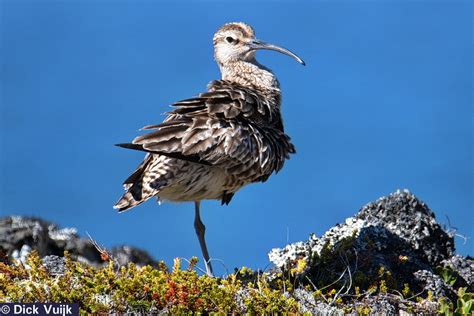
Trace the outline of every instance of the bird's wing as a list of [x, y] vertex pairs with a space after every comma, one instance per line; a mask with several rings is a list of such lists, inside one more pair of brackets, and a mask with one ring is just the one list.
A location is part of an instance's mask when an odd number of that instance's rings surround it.
[[238, 174], [245, 177], [246, 173], [266, 174], [270, 175], [274, 171], [278, 171], [283, 165], [284, 160], [289, 158], [289, 154], [295, 152], [289, 138], [280, 127], [281, 121], [279, 110], [267, 100], [252, 90], [222, 80], [212, 82], [209, 87], [209, 91], [201, 94], [197, 97], [173, 103], [174, 108], [162, 124], [145, 126], [142, 130], [153, 130], [151, 132], [135, 138], [131, 144], [122, 144], [122, 147], [131, 148], [210, 165], [222, 165], [231, 173]]

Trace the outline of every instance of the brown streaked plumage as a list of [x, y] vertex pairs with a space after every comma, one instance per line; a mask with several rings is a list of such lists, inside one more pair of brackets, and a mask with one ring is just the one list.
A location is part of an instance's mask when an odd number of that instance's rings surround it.
[[300, 58], [286, 49], [256, 40], [254, 30], [244, 23], [229, 23], [220, 28], [213, 37], [215, 57], [222, 74], [222, 79], [211, 82], [208, 86], [208, 90], [196, 97], [173, 103], [174, 108], [161, 124], [146, 126], [142, 129], [148, 132], [135, 138], [132, 143], [118, 145], [122, 147], [148, 152], [146, 157], [133, 174], [125, 180], [124, 185], [126, 192], [114, 207], [122, 212], [155, 196], [162, 200], [195, 202], [195, 227], [204, 257], [207, 273], [212, 276], [212, 269], [204, 237], [205, 228], [200, 218], [200, 201], [207, 199], [221, 200], [222, 204], [228, 204], [236, 192], [246, 184], [266, 181], [273, 172], [278, 172], [295, 149], [289, 138], [284, 132], [280, 109], [281, 103], [281, 95], [278, 81], [271, 71], [257, 62], [255, 58], [255, 50], [264, 49], [274, 50], [289, 55], [304, 65]]

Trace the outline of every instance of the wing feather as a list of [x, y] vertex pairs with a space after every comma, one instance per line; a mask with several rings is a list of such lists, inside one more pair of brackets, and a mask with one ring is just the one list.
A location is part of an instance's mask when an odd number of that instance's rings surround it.
[[127, 144], [122, 147], [131, 148], [211, 165], [220, 166], [228, 172], [253, 181], [265, 181], [272, 172], [281, 169], [284, 162], [294, 150], [289, 138], [284, 132], [278, 105], [256, 91], [224, 80], [219, 80], [211, 83], [207, 92], [201, 94], [197, 97], [179, 101], [173, 104], [173, 109], [163, 123], [145, 126], [141, 130], [152, 131], [134, 139], [132, 144]]

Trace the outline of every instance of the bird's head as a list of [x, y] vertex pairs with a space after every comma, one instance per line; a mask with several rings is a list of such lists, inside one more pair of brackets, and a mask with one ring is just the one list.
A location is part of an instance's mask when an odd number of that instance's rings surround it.
[[222, 65], [237, 61], [246, 61], [251, 62], [255, 60], [255, 52], [260, 49], [273, 50], [290, 56], [303, 65], [305, 65], [304, 61], [294, 53], [284, 48], [264, 42], [255, 38], [255, 33], [252, 27], [242, 22], [238, 22], [234, 23], [228, 23], [221, 27], [215, 34], [213, 38], [215, 58], [218, 63]]

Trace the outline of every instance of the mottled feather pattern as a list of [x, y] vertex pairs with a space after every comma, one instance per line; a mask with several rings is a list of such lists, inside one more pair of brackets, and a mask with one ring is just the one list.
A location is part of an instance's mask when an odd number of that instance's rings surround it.
[[[201, 94], [197, 97], [173, 103], [173, 109], [162, 124], [144, 126], [142, 130], [150, 132], [135, 138], [132, 144], [124, 144], [123, 147], [142, 150], [149, 153], [142, 164], [138, 168], [125, 182], [126, 188], [130, 194], [124, 196], [127, 202], [117, 204], [118, 208], [125, 208], [131, 195], [135, 200], [144, 201], [153, 196], [158, 195], [163, 199], [179, 201], [193, 201], [199, 198], [210, 199], [220, 199], [227, 204], [234, 193], [248, 183], [266, 181], [272, 172], [278, 172], [283, 166], [284, 162], [295, 150], [289, 138], [283, 131], [279, 105], [280, 95], [267, 90], [265, 98], [256, 90], [224, 80], [211, 82], [207, 92]], [[201, 186], [199, 190], [190, 190], [190, 187]]]
[[[144, 150], [164, 154], [180, 153], [184, 156], [196, 155], [200, 161], [215, 166], [221, 167], [229, 173], [242, 177], [248, 182], [253, 182], [262, 176], [281, 169], [285, 159], [289, 159], [289, 154], [296, 152], [288, 136], [283, 132], [280, 111], [271, 98], [261, 96], [254, 90], [223, 80], [211, 82], [208, 92], [200, 94], [199, 97], [177, 102], [173, 106], [177, 108], [170, 112], [164, 123], [149, 127], [153, 132], [135, 138], [133, 144], [142, 146]], [[249, 169], [253, 170], [253, 175], [247, 175]], [[275, 95], [273, 100], [278, 100], [280, 95]]]

